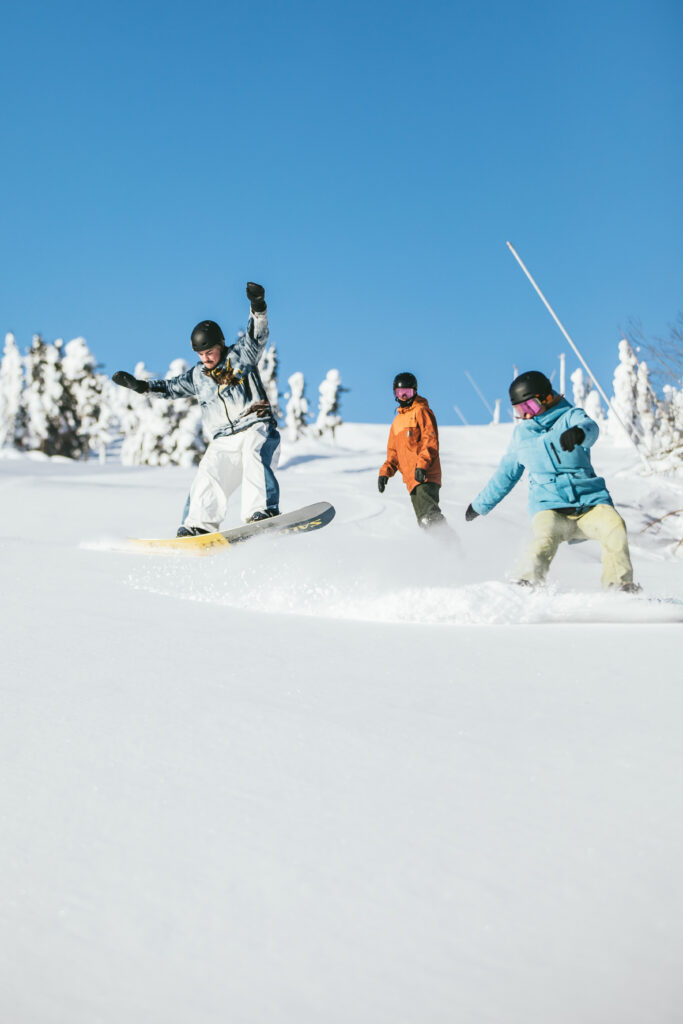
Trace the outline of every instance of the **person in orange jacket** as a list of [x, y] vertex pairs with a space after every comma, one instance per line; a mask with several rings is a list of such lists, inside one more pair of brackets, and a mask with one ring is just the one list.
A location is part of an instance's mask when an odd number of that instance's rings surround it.
[[427, 528], [447, 523], [439, 506], [439, 494], [442, 478], [439, 451], [438, 429], [436, 419], [425, 398], [418, 395], [416, 376], [409, 372], [403, 372], [394, 377], [393, 392], [399, 407], [391, 427], [387, 449], [387, 459], [379, 471], [378, 490], [383, 493], [389, 479], [399, 470], [408, 489], [413, 507], [420, 527]]

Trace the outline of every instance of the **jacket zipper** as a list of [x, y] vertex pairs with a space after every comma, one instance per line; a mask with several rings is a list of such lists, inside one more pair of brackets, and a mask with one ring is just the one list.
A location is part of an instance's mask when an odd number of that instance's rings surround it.
[[556, 459], [559, 465], [561, 462], [561, 460], [553, 442], [550, 442], [550, 447], [551, 447]]
[[222, 403], [223, 404], [228, 422], [232, 430], [234, 431], [234, 425], [229, 415], [226, 403], [220, 391], [219, 385], [216, 383], [218, 396]]

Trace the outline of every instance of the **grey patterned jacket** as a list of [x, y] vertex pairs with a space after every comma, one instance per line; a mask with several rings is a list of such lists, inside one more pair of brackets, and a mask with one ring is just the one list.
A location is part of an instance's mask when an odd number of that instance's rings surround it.
[[251, 313], [246, 333], [227, 349], [224, 358], [214, 370], [206, 371], [201, 361], [184, 373], [172, 379], [154, 379], [149, 381], [150, 392], [164, 398], [172, 399], [190, 396], [196, 397], [200, 405], [205, 432], [212, 438], [232, 435], [247, 429], [256, 423], [277, 423], [273, 414], [260, 418], [252, 408], [256, 402], [269, 401], [257, 367], [264, 350], [269, 334], [267, 313], [261, 314]]

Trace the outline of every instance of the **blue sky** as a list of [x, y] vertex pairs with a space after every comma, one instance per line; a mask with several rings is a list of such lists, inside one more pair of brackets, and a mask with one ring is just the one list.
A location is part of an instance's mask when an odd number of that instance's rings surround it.
[[48, 338], [84, 336], [109, 373], [141, 360], [162, 375], [173, 357], [190, 358], [189, 333], [198, 319], [213, 318], [231, 335], [246, 321], [245, 281], [265, 284], [282, 377], [303, 370], [310, 401], [327, 369], [336, 366], [349, 390], [342, 409], [348, 420], [388, 421], [393, 413], [391, 381], [397, 370], [414, 370], [441, 423], [458, 423], [454, 403], [472, 423], [489, 417], [463, 372], [468, 370], [490, 400], [506, 396], [513, 364], [552, 372], [567, 345], [504, 245], [512, 241], [606, 388], [610, 386], [620, 327], [636, 316], [650, 335], [664, 334], [682, 307], [683, 6], [678, 1], [639, 3], [364, 2], [220, 3], [27, 3], [2, 5], [0, 252], [0, 331], [14, 331], [23, 349], [36, 331]]

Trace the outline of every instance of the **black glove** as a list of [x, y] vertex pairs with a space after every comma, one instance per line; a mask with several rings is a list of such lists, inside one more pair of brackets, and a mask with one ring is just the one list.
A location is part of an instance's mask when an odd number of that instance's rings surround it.
[[260, 285], [249, 281], [246, 286], [246, 293], [250, 303], [252, 313], [264, 313], [267, 308], [265, 300], [265, 289]]
[[131, 389], [140, 394], [149, 392], [149, 383], [146, 381], [138, 380], [131, 374], [125, 371], [117, 371], [112, 376], [112, 381], [116, 384], [123, 387]]
[[581, 444], [585, 438], [585, 432], [578, 426], [574, 426], [564, 431], [560, 436], [560, 444], [562, 449], [568, 452], [572, 452], [576, 446]]
[[416, 467], [414, 474], [415, 480], [420, 484], [426, 483], [427, 474], [425, 470], [421, 468]]
[[388, 477], [381, 474], [378, 478], [378, 489], [380, 493], [383, 493], [388, 481]]
[[479, 513], [474, 510], [472, 504], [469, 504], [467, 509], [465, 513], [465, 518], [467, 522], [471, 522], [479, 516]]

